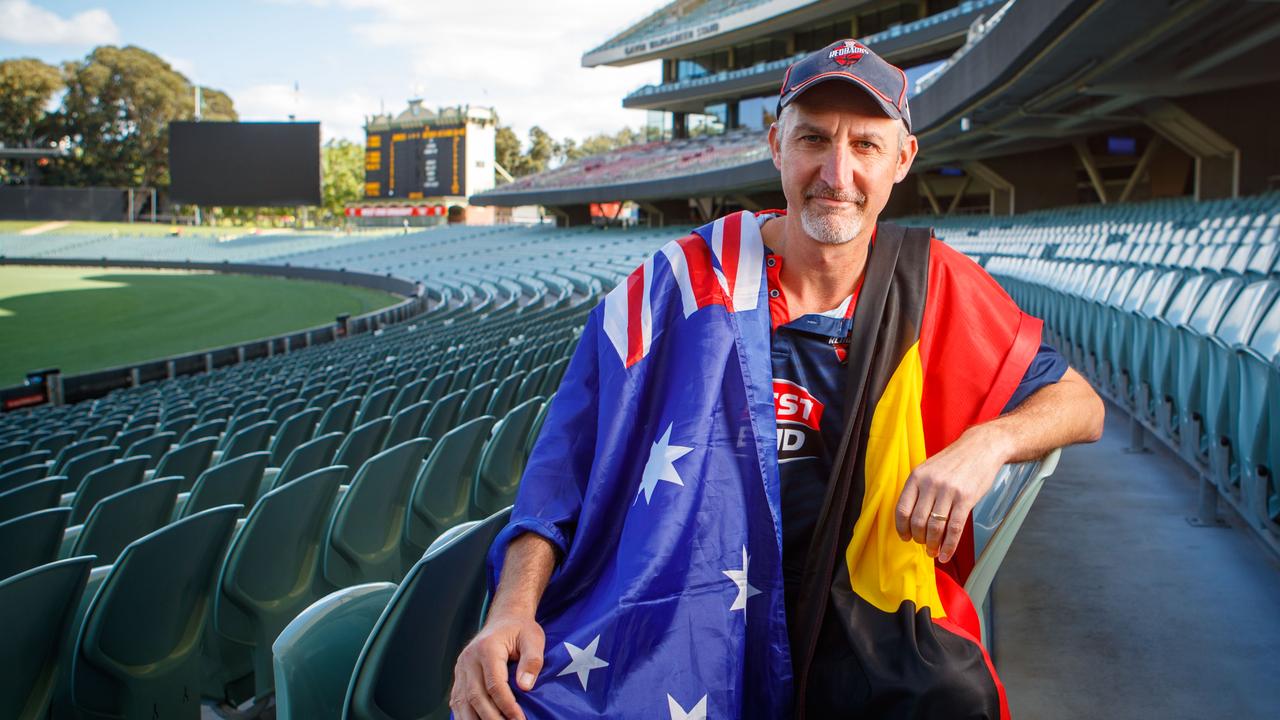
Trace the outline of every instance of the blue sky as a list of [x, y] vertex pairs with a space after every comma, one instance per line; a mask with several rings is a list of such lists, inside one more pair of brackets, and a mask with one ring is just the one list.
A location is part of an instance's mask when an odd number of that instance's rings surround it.
[[0, 0], [0, 58], [35, 57], [54, 64], [83, 57], [99, 44], [136, 45], [159, 54], [195, 82], [229, 92], [243, 120], [283, 120], [293, 113], [301, 120], [320, 120], [324, 136], [363, 140], [363, 117], [382, 108], [398, 112], [412, 95], [423, 97], [428, 106], [464, 104], [492, 106], [522, 136], [536, 123], [557, 137], [580, 137], [645, 123], [644, 112], [621, 109], [621, 98], [637, 86], [658, 81], [660, 70], [654, 62], [619, 68], [581, 68], [581, 54], [664, 3], [660, 0], [458, 0], [288, 0], [154, 1]]

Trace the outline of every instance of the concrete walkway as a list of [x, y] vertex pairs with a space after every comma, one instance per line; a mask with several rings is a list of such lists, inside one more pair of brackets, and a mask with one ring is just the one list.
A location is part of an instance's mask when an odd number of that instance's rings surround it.
[[1154, 441], [1150, 454], [1127, 454], [1128, 416], [1109, 404], [1106, 431], [1100, 443], [1066, 449], [1055, 475], [1048, 480], [995, 580], [995, 662], [1006, 687], [1014, 719], [1111, 718], [1159, 720], [1280, 717], [1280, 563], [1225, 507], [1220, 511], [1232, 528], [1196, 528], [1184, 520], [1196, 508], [1197, 484], [1187, 467]]

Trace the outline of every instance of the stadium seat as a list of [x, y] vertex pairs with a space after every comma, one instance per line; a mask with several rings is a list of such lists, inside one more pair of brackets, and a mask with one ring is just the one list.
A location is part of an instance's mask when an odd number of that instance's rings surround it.
[[531, 368], [523, 379], [517, 394], [518, 398], [518, 402], [522, 402], [542, 394], [540, 390], [550, 365], [544, 364]]
[[54, 476], [23, 485], [0, 494], [0, 523], [9, 520], [41, 510], [58, 507], [66, 477]]
[[204, 437], [172, 448], [165, 454], [154, 470], [148, 472], [148, 478], [177, 476], [184, 478], [183, 492], [189, 491], [195, 480], [209, 465], [217, 443], [216, 437]]
[[56, 453], [52, 464], [53, 474], [64, 474], [62, 471], [71, 460], [84, 454], [108, 445], [108, 441], [101, 437], [90, 437], [68, 444]]
[[342, 485], [350, 482], [351, 475], [370, 457], [381, 449], [392, 419], [386, 415], [357, 426], [348, 433], [340, 445], [333, 464], [342, 465], [348, 468], [348, 474], [342, 479]]
[[140, 456], [117, 461], [99, 468], [87, 474], [80, 483], [74, 493], [63, 496], [62, 502], [71, 508], [72, 512], [69, 523], [75, 525], [83, 523], [97, 502], [106, 497], [139, 484], [144, 477], [147, 456]]
[[342, 433], [333, 432], [315, 438], [298, 446], [289, 456], [280, 469], [268, 468], [264, 474], [260, 495], [314, 471], [331, 465], [343, 437]]
[[226, 428], [227, 422], [224, 418], [215, 418], [196, 424], [182, 434], [179, 444], [186, 444], [196, 440], [212, 437], [218, 439]]
[[340, 496], [329, 526], [324, 550], [323, 567], [325, 576], [334, 587], [343, 587], [371, 581], [398, 581], [402, 576], [404, 565], [401, 559], [401, 539], [409, 490], [433, 441], [416, 437], [369, 458], [356, 473], [347, 491]]
[[277, 425], [273, 420], [263, 420], [241, 429], [227, 441], [222, 450], [216, 450], [212, 458], [214, 464], [239, 457], [245, 454], [265, 450]]
[[489, 380], [473, 386], [466, 394], [454, 420], [454, 424], [460, 424], [480, 416], [488, 405], [493, 392], [497, 385], [497, 381]]
[[[182, 435], [195, 426], [197, 416], [193, 413], [166, 419], [158, 429], [161, 432], [171, 432], [178, 436]], [[122, 444], [117, 441], [116, 444]]]
[[10, 470], [0, 476], [0, 493], [40, 480], [49, 475], [49, 469], [47, 465], [40, 463]]
[[39, 566], [0, 581], [0, 627], [5, 628], [5, 641], [0, 644], [0, 666], [5, 669], [0, 675], [0, 716], [24, 720], [46, 718], [49, 710], [60, 660], [59, 651], [69, 633], [74, 632], [73, 623], [89, 575], [92, 557], [78, 557]]
[[420, 429], [424, 425], [426, 417], [430, 410], [432, 402], [428, 400], [423, 400], [409, 405], [398, 412], [393, 418], [383, 445], [384, 448], [390, 448], [417, 437]]
[[270, 454], [259, 450], [207, 468], [198, 478], [188, 496], [182, 499], [175, 513], [178, 517], [185, 517], [220, 505], [239, 504], [245, 507], [245, 514], [254, 506]]
[[371, 393], [365, 397], [359, 409], [353, 422], [353, 427], [357, 427], [388, 414], [388, 410], [398, 390], [394, 386], [381, 389]]
[[340, 717], [348, 685], [357, 659], [371, 631], [397, 588], [393, 583], [369, 583], [339, 590], [317, 601], [292, 620], [274, 641], [272, 649], [276, 695], [276, 717], [280, 720], [318, 720]]
[[306, 410], [306, 400], [302, 398], [296, 398], [272, 407], [270, 415], [268, 419], [280, 424], [291, 417]]
[[78, 488], [88, 474], [113, 463], [120, 457], [122, 450], [118, 446], [108, 445], [78, 455], [66, 461], [60, 474], [68, 479], [64, 487], [64, 492]]
[[533, 449], [540, 435], [541, 429], [549, 411], [555, 396], [554, 393], [545, 399], [534, 420], [529, 430], [529, 434], [524, 446], [524, 455], [526, 462], [531, 455]]
[[1184, 457], [1197, 463], [1205, 453], [1206, 445], [1203, 435], [1203, 392], [1207, 384], [1208, 346], [1207, 338], [1216, 331], [1230, 304], [1242, 289], [1243, 281], [1237, 277], [1218, 279], [1206, 292], [1189, 320], [1175, 329], [1176, 347], [1176, 369], [1173, 400], [1178, 420], [1177, 434]]
[[[140, 441], [150, 437], [158, 432], [155, 425], [151, 424], [147, 424], [122, 431], [116, 438], [114, 443], [124, 448], [124, 457], [129, 457], [132, 453], [133, 446]], [[159, 454], [154, 456], [158, 463], [159, 456], [163, 454], [163, 449]]]
[[6, 440], [0, 442], [0, 462], [4, 462], [30, 451], [33, 447], [32, 443], [26, 440]]
[[70, 514], [70, 508], [61, 507], [41, 510], [14, 518], [0, 523], [0, 548], [4, 549], [0, 554], [0, 580], [4, 579], [57, 559], [62, 539]]
[[322, 547], [331, 511], [345, 467], [331, 466], [307, 474], [264, 495], [248, 514], [245, 524], [235, 534], [220, 573], [214, 605], [214, 621], [217, 632], [234, 641], [252, 648], [256, 698], [262, 698], [272, 690], [271, 644], [279, 633], [297, 614], [331, 590], [324, 580], [321, 569]]
[[270, 453], [270, 466], [279, 467], [293, 450], [311, 437], [315, 427], [323, 411], [318, 408], [305, 408], [283, 419], [274, 436], [268, 449]]
[[0, 464], [0, 476], [19, 468], [37, 464], [48, 464], [51, 453], [46, 450], [33, 450], [11, 458], [1, 463]]
[[71, 650], [70, 696], [54, 700], [71, 701], [77, 709], [90, 714], [132, 718], [200, 718], [200, 639], [207, 617], [216, 573], [241, 508], [227, 505], [188, 517], [134, 541], [121, 553], [85, 610], [78, 635]]
[[410, 491], [403, 534], [402, 565], [406, 570], [414, 564], [434, 539], [441, 533], [454, 525], [467, 520], [471, 502], [471, 488], [481, 452], [495, 420], [492, 416], [482, 416], [445, 433], [434, 445]]
[[1276, 301], [1263, 315], [1249, 341], [1233, 347], [1237, 381], [1230, 391], [1235, 399], [1235, 411], [1231, 417], [1230, 436], [1239, 459], [1236, 465], [1236, 474], [1244, 503], [1254, 521], [1268, 523], [1280, 516], [1280, 508], [1269, 508], [1269, 483], [1280, 469], [1275, 462], [1276, 425], [1280, 425], [1280, 418], [1273, 417], [1280, 406], [1280, 330], [1280, 301]]
[[336, 402], [327, 409], [319, 422], [315, 432], [315, 437], [327, 435], [334, 432], [345, 433], [350, 429], [360, 402], [360, 397], [347, 397]]
[[400, 387], [388, 411], [393, 417], [402, 411], [420, 401], [428, 383], [425, 379], [415, 379]]
[[[76, 433], [64, 430], [47, 435], [32, 444], [28, 443], [28, 450], [45, 450], [55, 454], [61, 451], [65, 447], [75, 441], [77, 437]], [[0, 455], [0, 460], [5, 460], [6, 458]]]
[[344, 704], [344, 717], [356, 720], [384, 720], [394, 718], [449, 718], [446, 695], [452, 684], [452, 672], [458, 653], [480, 626], [486, 594], [486, 554], [496, 535], [510, 518], [510, 510], [505, 508], [414, 563], [379, 618], [357, 660]]
[[542, 398], [534, 398], [515, 407], [501, 420], [495, 424], [492, 436], [484, 446], [477, 468], [472, 493], [469, 517], [476, 519], [488, 516], [500, 509], [513, 504], [525, 464], [523, 449], [531, 427], [542, 405]]
[[446, 395], [449, 387], [452, 384], [453, 372], [442, 372], [431, 377], [429, 383], [422, 394], [421, 399], [434, 401], [438, 400]]
[[437, 440], [456, 425], [455, 420], [458, 410], [466, 396], [467, 390], [456, 390], [439, 399], [435, 400], [418, 435], [422, 437], [429, 437]]
[[503, 417], [516, 403], [519, 389], [525, 375], [524, 371], [517, 371], [508, 375], [504, 375], [497, 385], [483, 414], [492, 415], [496, 417]]
[[62, 547], [59, 556], [64, 558], [85, 555], [96, 556], [95, 566], [111, 565], [128, 544], [168, 524], [172, 518], [182, 478], [170, 477], [151, 480], [104, 498], [95, 505], [82, 525], [67, 528], [62, 539]]

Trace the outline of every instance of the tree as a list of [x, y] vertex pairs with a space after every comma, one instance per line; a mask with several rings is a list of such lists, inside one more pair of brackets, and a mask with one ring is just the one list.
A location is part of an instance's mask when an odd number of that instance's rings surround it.
[[[54, 133], [54, 123], [46, 109], [53, 98], [63, 87], [61, 75], [57, 69], [38, 60], [24, 58], [0, 61], [0, 144], [10, 147], [23, 147], [27, 148], [47, 146]], [[0, 165], [0, 183], [17, 173], [18, 163], [4, 160]]]
[[322, 194], [323, 212], [327, 214], [326, 222], [335, 223], [343, 216], [345, 204], [360, 200], [363, 196], [364, 186], [364, 146], [347, 140], [329, 140], [322, 148]]
[[522, 176], [521, 167], [523, 162], [522, 158], [519, 138], [509, 126], [499, 126], [496, 131], [495, 146], [495, 158], [497, 163], [513, 176]]
[[[73, 145], [75, 156], [70, 162], [58, 163], [65, 184], [123, 186], [164, 186], [168, 185], [167, 130], [170, 121], [190, 119], [194, 116], [193, 85], [159, 56], [137, 47], [100, 46], [83, 60], [66, 63], [62, 69], [67, 88], [60, 114], [61, 130]], [[207, 120], [237, 120], [231, 99], [219, 90], [201, 90], [206, 100], [201, 117]]]
[[556, 144], [552, 137], [540, 127], [535, 125], [529, 130], [529, 147], [525, 156], [527, 160], [526, 174], [545, 171], [555, 154]]
[[625, 127], [616, 133], [611, 135], [606, 133], [597, 134], [584, 139], [580, 144], [571, 139], [567, 139], [558, 144], [557, 158], [562, 162], [569, 162], [591, 156], [597, 155], [634, 144], [642, 139], [641, 132]]

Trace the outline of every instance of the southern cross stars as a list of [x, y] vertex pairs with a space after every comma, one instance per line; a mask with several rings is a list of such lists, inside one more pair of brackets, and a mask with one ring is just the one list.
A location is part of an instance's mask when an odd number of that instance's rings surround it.
[[721, 571], [737, 585], [738, 593], [730, 609], [732, 611], [745, 610], [748, 599], [762, 592], [748, 583], [748, 575], [749, 557], [744, 544], [742, 552], [742, 570], [727, 570]]
[[640, 486], [636, 500], [642, 493], [646, 500], [646, 505], [650, 503], [653, 492], [659, 482], [664, 481], [683, 486], [683, 482], [674, 466], [674, 461], [691, 452], [693, 448], [670, 445], [673, 424], [669, 424], [663, 436], [653, 444], [649, 457], [644, 469]]
[[556, 677], [573, 673], [577, 674], [584, 692], [587, 688], [588, 676], [591, 670], [607, 667], [609, 663], [597, 657], [596, 654], [600, 638], [598, 634], [584, 649], [567, 642], [563, 642], [571, 657], [571, 663], [564, 669]]

